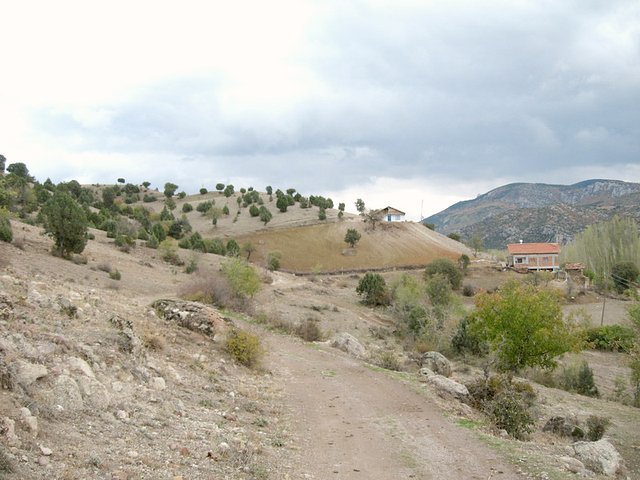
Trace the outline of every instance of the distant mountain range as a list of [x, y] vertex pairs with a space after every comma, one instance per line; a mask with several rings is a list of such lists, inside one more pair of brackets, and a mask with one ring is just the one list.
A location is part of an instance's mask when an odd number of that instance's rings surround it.
[[593, 179], [570, 185], [556, 185], [533, 183], [515, 183], [499, 187], [471, 200], [459, 202], [444, 210], [427, 218], [422, 222], [434, 224], [436, 231], [446, 234], [455, 233], [466, 239], [477, 233], [482, 237], [487, 248], [504, 248], [508, 243], [523, 242], [567, 242], [591, 224], [606, 220], [615, 215], [630, 216], [640, 223], [640, 183], [632, 183], [614, 180]]

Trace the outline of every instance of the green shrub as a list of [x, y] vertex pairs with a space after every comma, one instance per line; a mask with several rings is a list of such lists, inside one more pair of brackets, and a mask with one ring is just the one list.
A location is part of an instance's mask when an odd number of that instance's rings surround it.
[[197, 258], [193, 257], [189, 261], [185, 269], [186, 274], [191, 274], [198, 270], [198, 262]]
[[452, 290], [451, 285], [447, 277], [442, 274], [437, 273], [428, 277], [426, 284], [426, 292], [432, 305], [437, 306], [446, 306], [450, 304], [452, 299]]
[[151, 203], [157, 201], [157, 197], [153, 195], [147, 194], [146, 193], [143, 197], [143, 202], [146, 203]]
[[184, 203], [182, 207], [182, 212], [185, 213], [191, 212], [193, 210], [193, 206], [189, 203]]
[[150, 235], [148, 240], [146, 243], [147, 248], [156, 249], [159, 247], [159, 241], [155, 235]]
[[121, 280], [121, 274], [117, 269], [110, 272], [109, 273], [109, 277], [114, 280], [118, 280], [117, 281]]
[[204, 246], [204, 250], [206, 253], [210, 253], [223, 256], [226, 255], [226, 248], [224, 242], [219, 238], [212, 239], [204, 239], [203, 242]]
[[585, 334], [585, 342], [592, 348], [598, 350], [630, 352], [634, 345], [634, 332], [632, 328], [620, 325], [605, 325], [586, 329]]
[[0, 241], [2, 241], [10, 243], [13, 239], [13, 233], [11, 223], [9, 219], [9, 214], [8, 210], [4, 208], [0, 208]]
[[227, 260], [223, 263], [221, 268], [224, 276], [228, 282], [234, 294], [238, 297], [251, 297], [257, 293], [260, 287], [260, 278], [255, 270], [246, 260], [239, 258], [232, 258]]
[[484, 378], [467, 385], [473, 406], [485, 412], [492, 420], [495, 426], [504, 430], [516, 439], [524, 439], [533, 430], [534, 420], [531, 410], [536, 398], [535, 393], [531, 385], [525, 382], [512, 382], [509, 377], [502, 375], [495, 375], [486, 379]]
[[42, 208], [42, 212], [44, 221], [45, 232], [53, 238], [55, 243], [55, 252], [64, 257], [68, 257], [73, 253], [81, 253], [84, 249], [87, 242], [87, 234], [88, 222], [83, 208], [70, 196], [63, 192], [56, 192], [47, 202]]
[[257, 205], [253, 204], [250, 205], [249, 212], [251, 217], [255, 217], [259, 216], [260, 212], [260, 210]]
[[248, 367], [254, 367], [258, 365], [264, 353], [259, 337], [249, 332], [237, 329], [233, 329], [228, 334], [225, 343], [225, 350], [238, 362]]
[[204, 188], [200, 188], [199, 193], [202, 195], [204, 195], [208, 193], [208, 190], [207, 189], [203, 187]]
[[451, 340], [452, 349], [459, 354], [470, 354], [479, 356], [488, 354], [488, 345], [483, 341], [481, 337], [474, 332], [470, 327], [470, 319], [466, 317], [459, 321], [456, 332], [454, 334]]
[[355, 292], [363, 298], [362, 302], [369, 306], [386, 305], [390, 304], [390, 296], [384, 279], [380, 274], [368, 272], [360, 279]]
[[177, 250], [178, 250], [176, 242], [170, 239], [167, 239], [160, 243], [159, 247], [160, 255], [161, 259], [173, 265], [182, 265], [183, 263], [178, 255]]
[[384, 349], [380, 351], [370, 358], [370, 362], [382, 368], [389, 370], [396, 371], [400, 371], [402, 367], [400, 359], [393, 351]]
[[586, 361], [584, 361], [579, 365], [573, 365], [565, 366], [561, 371], [559, 381], [559, 385], [565, 390], [575, 392], [582, 395], [593, 397], [599, 397], [599, 392], [597, 387], [595, 384], [593, 376], [593, 372]]
[[426, 266], [424, 275], [426, 280], [436, 274], [443, 274], [448, 280], [454, 290], [460, 289], [463, 275], [454, 262], [446, 258], [440, 258], [433, 261]]
[[231, 239], [227, 242], [226, 247], [226, 254], [227, 256], [236, 257], [240, 254], [240, 247], [236, 240], [232, 239]]
[[616, 263], [612, 268], [611, 274], [615, 288], [618, 293], [621, 293], [628, 289], [632, 288], [634, 283], [637, 281], [640, 271], [635, 263], [630, 261]]
[[282, 253], [279, 251], [272, 251], [267, 254], [266, 259], [266, 268], [270, 271], [276, 271], [280, 269], [281, 265]]

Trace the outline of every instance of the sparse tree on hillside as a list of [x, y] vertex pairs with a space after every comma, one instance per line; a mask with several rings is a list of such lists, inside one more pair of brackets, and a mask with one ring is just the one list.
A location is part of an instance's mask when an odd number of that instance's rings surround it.
[[13, 163], [8, 166], [6, 170], [7, 172], [28, 182], [33, 181], [33, 177], [30, 176], [29, 171], [27, 167], [24, 163], [19, 162], [17, 163]]
[[279, 212], [286, 212], [289, 205], [289, 203], [286, 197], [287, 196], [282, 195], [280, 196], [279, 196], [276, 203], [276, 207], [281, 211]]
[[364, 215], [365, 211], [365, 203], [362, 199], [358, 198], [355, 203], [356, 208], [360, 215]]
[[265, 226], [272, 218], [272, 213], [265, 206], [261, 206], [259, 209], [259, 217]]
[[241, 247], [241, 251], [247, 254], [246, 260], [249, 261], [251, 255], [256, 249], [255, 245], [251, 242], [249, 241], [244, 243], [243, 243]]
[[470, 259], [468, 255], [464, 254], [463, 254], [459, 257], [458, 261], [459, 267], [465, 273], [470, 263]]
[[143, 187], [146, 189], [150, 188], [151, 182], [147, 181], [143, 181], [145, 182], [142, 182]]
[[126, 182], [124, 178], [118, 178], [117, 181], [118, 183], [125, 184]]
[[453, 232], [447, 235], [447, 237], [458, 242], [460, 242], [461, 238], [462, 237], [458, 234]]
[[470, 238], [468, 242], [468, 247], [472, 249], [474, 253], [474, 257], [476, 257], [479, 251], [483, 250], [484, 248], [484, 242], [481, 235], [478, 233], [474, 233]]
[[424, 274], [425, 279], [428, 279], [434, 275], [441, 274], [448, 278], [452, 288], [456, 290], [460, 288], [462, 280], [462, 274], [455, 264], [450, 260], [446, 258], [437, 258], [426, 266]]
[[0, 174], [4, 174], [5, 171], [6, 159], [7, 158], [2, 155], [0, 155]]
[[225, 204], [223, 208], [222, 209], [222, 213], [225, 215], [229, 215], [229, 209], [228, 205]]
[[63, 257], [67, 257], [72, 253], [80, 253], [83, 251], [87, 241], [87, 228], [88, 222], [83, 209], [73, 198], [66, 193], [62, 192], [56, 192], [47, 203], [43, 206], [42, 210], [45, 232], [53, 238], [55, 243], [55, 252]]
[[217, 183], [215, 188], [218, 192], [222, 192], [224, 190], [225, 186], [223, 183]]
[[200, 187], [199, 193], [202, 195], [204, 195], [208, 193], [208, 189], [203, 187], [201, 189]]
[[225, 197], [229, 198], [230, 196], [234, 194], [234, 186], [231, 184], [230, 184], [225, 187], [223, 192], [225, 196]]
[[324, 207], [320, 207], [319, 209], [318, 216], [319, 220], [323, 221], [327, 219], [326, 211]]
[[346, 206], [345, 203], [341, 203], [343, 202], [339, 203], [338, 208], [339, 211], [344, 212]]
[[164, 195], [168, 198], [172, 197], [175, 193], [178, 187], [179, 186], [170, 182], [166, 182], [164, 186]]
[[271, 187], [270, 185], [266, 187], [266, 192], [268, 195], [272, 195], [273, 194], [273, 190], [272, 185]]
[[373, 231], [374, 229], [375, 231], [376, 224], [381, 222], [383, 219], [383, 215], [381, 211], [377, 210], [370, 210], [363, 214], [364, 216], [364, 220], [365, 222], [370, 224]]
[[361, 238], [361, 234], [355, 229], [348, 229], [345, 235], [344, 240], [345, 242], [349, 244], [351, 248], [354, 248], [355, 246]]
[[233, 239], [231, 239], [227, 242], [226, 249], [227, 256], [231, 256], [236, 257], [238, 256], [240, 252], [240, 248], [238, 243]]

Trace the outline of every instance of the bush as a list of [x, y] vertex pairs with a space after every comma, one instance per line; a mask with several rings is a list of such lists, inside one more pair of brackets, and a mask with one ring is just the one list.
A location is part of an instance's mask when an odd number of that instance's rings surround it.
[[109, 277], [114, 280], [118, 280], [117, 281], [121, 280], [121, 274], [117, 269], [110, 272], [109, 273]]
[[463, 275], [455, 264], [450, 260], [446, 258], [439, 258], [427, 265], [425, 269], [425, 280], [436, 274], [441, 274], [446, 277], [454, 290], [460, 289]]
[[184, 203], [182, 207], [182, 212], [187, 213], [192, 211], [193, 210], [193, 206], [189, 203]]
[[626, 261], [617, 263], [612, 268], [611, 277], [612, 277], [615, 288], [618, 293], [621, 293], [628, 289], [632, 288], [634, 283], [637, 281], [640, 271], [634, 262]]
[[296, 327], [296, 334], [305, 341], [310, 342], [321, 341], [323, 337], [322, 331], [321, 330], [316, 319], [308, 318]]
[[390, 302], [390, 296], [384, 279], [380, 274], [367, 272], [360, 280], [356, 289], [357, 294], [362, 296], [364, 304], [372, 306], [383, 305], [388, 305]]
[[524, 439], [533, 429], [534, 419], [530, 411], [535, 401], [535, 393], [530, 384], [523, 382], [512, 382], [509, 377], [501, 375], [495, 375], [486, 379], [481, 379], [467, 386], [470, 394], [473, 406], [486, 413], [492, 420], [495, 426], [504, 430], [516, 439]]
[[172, 240], [168, 239], [160, 243], [159, 247], [160, 255], [161, 259], [170, 264], [175, 265], [182, 265], [183, 263], [180, 258], [177, 252], [178, 248], [176, 242]]
[[452, 349], [459, 354], [470, 354], [479, 356], [486, 355], [488, 351], [488, 345], [483, 341], [481, 337], [474, 332], [470, 327], [470, 319], [466, 317], [459, 321], [456, 332], [454, 334], [451, 340]]
[[279, 270], [281, 265], [282, 253], [278, 251], [272, 251], [267, 254], [266, 259], [266, 268], [270, 271], [275, 271]]
[[238, 297], [252, 297], [260, 289], [260, 278], [253, 267], [245, 260], [239, 258], [234, 258], [226, 260], [222, 265], [222, 272], [229, 284], [234, 294]]
[[452, 299], [452, 292], [451, 285], [447, 277], [442, 274], [434, 274], [427, 279], [426, 286], [426, 292], [432, 305], [437, 306], [445, 306], [449, 305]]
[[249, 332], [237, 329], [233, 329], [228, 334], [225, 343], [225, 350], [238, 362], [248, 367], [256, 367], [264, 354], [264, 350], [261, 344], [259, 337]]
[[203, 242], [204, 246], [204, 250], [206, 253], [210, 253], [223, 256], [226, 255], [226, 248], [224, 242], [219, 238], [212, 239], [204, 239]]
[[473, 297], [475, 294], [475, 290], [473, 286], [467, 284], [463, 286], [462, 292], [463, 296], [469, 297]]
[[9, 218], [9, 212], [4, 208], [0, 208], [0, 241], [8, 242], [9, 244], [13, 239], [13, 233], [11, 224]]
[[593, 441], [598, 441], [603, 437], [606, 430], [611, 423], [609, 418], [593, 415], [592, 415], [587, 418], [586, 422], [587, 432], [587, 436], [588, 440]]
[[630, 352], [634, 345], [634, 332], [632, 328], [620, 325], [604, 325], [606, 326], [593, 327], [585, 330], [585, 341], [589, 347], [598, 350], [621, 352]]
[[155, 235], [150, 235], [148, 240], [146, 243], [147, 248], [156, 249], [159, 247], [159, 243], [160, 243], [158, 239]]
[[559, 382], [560, 386], [565, 390], [575, 392], [582, 395], [593, 397], [599, 397], [599, 392], [593, 377], [593, 372], [586, 361], [584, 361], [579, 365], [570, 365], [563, 368], [560, 375]]
[[232, 257], [237, 257], [240, 253], [240, 247], [236, 240], [232, 239], [231, 239], [227, 242], [226, 247], [226, 255]]
[[402, 367], [400, 359], [393, 351], [387, 350], [385, 349], [378, 352], [370, 358], [371, 363], [385, 369], [395, 371], [400, 371]]
[[208, 193], [208, 190], [207, 189], [203, 187], [204, 188], [200, 188], [199, 193], [202, 195], [204, 195]]

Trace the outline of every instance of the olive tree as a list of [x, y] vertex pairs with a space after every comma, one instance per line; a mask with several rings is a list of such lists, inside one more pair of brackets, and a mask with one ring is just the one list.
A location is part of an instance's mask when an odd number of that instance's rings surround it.
[[87, 241], [87, 228], [88, 222], [84, 211], [80, 205], [69, 195], [63, 192], [56, 192], [47, 203], [43, 206], [42, 210], [45, 232], [53, 238], [55, 243], [55, 247], [54, 251], [62, 256], [67, 257], [72, 253], [80, 253], [83, 251]]
[[347, 231], [344, 238], [344, 241], [349, 244], [352, 249], [361, 238], [361, 234], [355, 229], [350, 229], [347, 230]]

